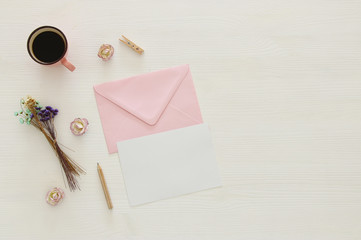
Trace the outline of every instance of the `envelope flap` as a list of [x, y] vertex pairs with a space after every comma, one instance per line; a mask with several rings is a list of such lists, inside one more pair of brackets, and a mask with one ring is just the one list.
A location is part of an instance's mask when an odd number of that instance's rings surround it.
[[189, 65], [182, 65], [162, 70], [131, 77], [117, 81], [104, 83], [93, 87], [96, 92], [133, 115], [150, 125], [154, 125], [160, 117], [182, 81], [185, 78], [189, 71]]

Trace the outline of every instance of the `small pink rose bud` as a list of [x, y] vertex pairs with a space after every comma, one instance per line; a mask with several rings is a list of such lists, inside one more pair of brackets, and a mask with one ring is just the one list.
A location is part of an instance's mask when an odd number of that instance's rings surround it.
[[62, 189], [56, 187], [52, 189], [47, 193], [46, 198], [47, 203], [53, 206], [57, 205], [64, 197], [65, 195]]
[[107, 61], [113, 56], [114, 52], [114, 48], [109, 44], [103, 44], [99, 49], [98, 53], [98, 57], [105, 61]]
[[88, 127], [89, 124], [87, 119], [85, 118], [75, 118], [73, 122], [71, 122], [70, 127], [72, 133], [77, 136], [81, 136], [82, 135], [87, 131]]

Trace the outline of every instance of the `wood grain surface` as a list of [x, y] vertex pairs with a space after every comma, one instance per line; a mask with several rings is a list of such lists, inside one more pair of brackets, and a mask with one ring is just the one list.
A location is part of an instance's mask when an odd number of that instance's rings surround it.
[[[248, 0], [118, 1], [114, 0], [94, 1], [1, 0], [0, 5], [0, 100], [1, 104], [0, 127], [0, 239], [163, 239], [332, 240], [360, 240], [361, 234], [361, 0]], [[223, 187], [132, 208], [129, 206], [117, 154], [108, 155], [93, 92], [92, 85], [186, 63], [190, 65], [204, 120], [211, 126]], [[59, 142], [71, 149], [66, 152], [88, 171], [80, 180], [82, 191], [73, 193], [65, 189], [66, 196], [63, 202], [55, 207], [45, 204], [46, 191], [55, 186], [65, 188], [58, 161], [45, 139], [35, 128], [19, 124], [12, 112], [19, 110], [19, 98], [31, 95], [45, 105], [50, 105], [61, 110], [56, 120]], [[28, 55], [26, 48], [27, 36], [36, 28], [43, 25], [52, 25], [61, 29], [67, 36], [69, 43], [68, 60], [78, 68], [72, 73], [62, 66], [47, 67], [36, 64]], [[114, 206], [113, 210], [108, 211], [96, 169], [97, 161], [102, 165]], [[70, 122], [77, 117], [85, 117], [90, 121], [89, 131], [82, 137], [73, 136], [69, 129]], [[104, 43], [112, 44], [115, 49], [114, 57], [107, 63], [97, 57], [98, 48]], [[123, 34], [144, 49], [144, 54], [140, 56], [118, 40]]]

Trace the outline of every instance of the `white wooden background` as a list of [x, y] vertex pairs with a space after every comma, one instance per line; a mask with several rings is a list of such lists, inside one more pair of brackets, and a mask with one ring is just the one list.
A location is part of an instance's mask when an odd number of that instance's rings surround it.
[[[0, 0], [0, 100], [1, 104], [0, 185], [0, 239], [177, 239], [318, 240], [325, 239], [360, 240], [361, 234], [361, 0], [222, 0], [142, 1], [96, 0], [36, 1]], [[132, 208], [129, 207], [117, 154], [108, 155], [92, 89], [92, 85], [185, 63], [190, 64], [204, 119], [211, 127], [221, 175], [224, 187]], [[82, 191], [73, 193], [66, 189], [66, 197], [60, 206], [52, 207], [45, 203], [44, 196], [48, 189], [54, 186], [64, 187], [58, 160], [39, 131], [19, 123], [12, 113], [18, 110], [18, 100], [29, 94], [37, 98], [44, 105], [50, 105], [61, 109], [56, 121], [60, 142], [74, 150], [70, 155], [87, 169], [87, 174], [81, 178]], [[26, 50], [26, 40], [31, 31], [42, 25], [52, 25], [60, 28], [67, 35], [70, 45], [68, 58], [77, 68], [73, 74], [62, 66], [46, 67], [38, 65], [30, 59]], [[98, 160], [102, 166], [108, 182], [114, 205], [112, 212], [107, 209], [96, 170]], [[81, 137], [74, 137], [69, 130], [69, 123], [76, 117], [87, 117], [91, 124], [88, 133]], [[96, 56], [98, 48], [102, 43], [110, 43], [116, 48], [112, 61], [103, 62]], [[141, 57], [121, 44], [117, 39], [123, 34], [145, 49], [145, 54]]]

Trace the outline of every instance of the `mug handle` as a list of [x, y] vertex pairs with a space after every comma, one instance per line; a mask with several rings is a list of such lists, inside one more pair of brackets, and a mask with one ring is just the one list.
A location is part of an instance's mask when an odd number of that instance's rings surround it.
[[73, 65], [68, 61], [67, 60], [65, 57], [62, 59], [61, 58], [61, 63], [72, 72], [74, 71], [76, 67]]

